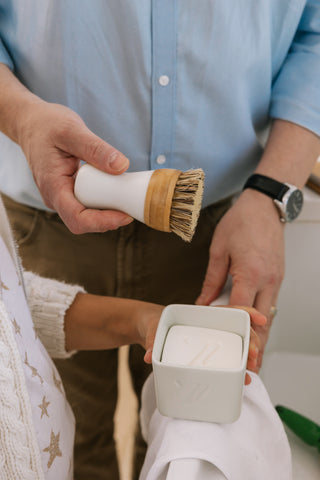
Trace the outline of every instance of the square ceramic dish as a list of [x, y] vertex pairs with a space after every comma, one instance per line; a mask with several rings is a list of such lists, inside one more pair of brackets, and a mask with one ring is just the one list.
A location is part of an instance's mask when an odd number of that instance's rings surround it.
[[[250, 317], [248, 313], [241, 309], [187, 305], [170, 305], [163, 310], [157, 331], [153, 351], [152, 361], [154, 374], [157, 405], [161, 414], [175, 418], [222, 423], [230, 423], [235, 421], [240, 415], [250, 336]], [[200, 327], [228, 332], [239, 335], [242, 341], [242, 351], [241, 358], [233, 367], [217, 368], [210, 366], [204, 366], [202, 360], [196, 362], [192, 361], [185, 365], [185, 358], [179, 361], [179, 354], [173, 354], [172, 343], [170, 346], [172, 354], [163, 359], [164, 348], [170, 328], [177, 325], [184, 326]], [[203, 352], [210, 353], [209, 342], [204, 346], [200, 346], [199, 353], [193, 350], [191, 356], [203, 355]], [[176, 346], [182, 345], [181, 341], [175, 337]], [[193, 344], [195, 337], [191, 337]]]

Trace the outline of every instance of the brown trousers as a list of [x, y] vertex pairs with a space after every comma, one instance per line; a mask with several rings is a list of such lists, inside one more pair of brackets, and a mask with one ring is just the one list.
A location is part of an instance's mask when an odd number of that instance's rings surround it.
[[[77, 236], [70, 233], [57, 215], [18, 204], [7, 197], [3, 197], [18, 245], [24, 268], [44, 276], [83, 286], [89, 293], [137, 299], [166, 305], [172, 303], [193, 303], [200, 291], [208, 260], [208, 253], [213, 231], [218, 221], [230, 205], [229, 201], [223, 201], [202, 211], [195, 236], [190, 245], [175, 235], [155, 231], [136, 221], [125, 227], [104, 234], [96, 233]], [[77, 426], [75, 449], [75, 480], [115, 480], [119, 477], [113, 437], [113, 418], [117, 397], [117, 350], [101, 351], [80, 352], [71, 359], [55, 361], [65, 385], [67, 396], [75, 414]], [[138, 397], [144, 381], [150, 370], [143, 361], [142, 347], [136, 346], [130, 349], [129, 361], [134, 387]], [[145, 450], [141, 442], [137, 442], [135, 472], [136, 477], [142, 465]]]

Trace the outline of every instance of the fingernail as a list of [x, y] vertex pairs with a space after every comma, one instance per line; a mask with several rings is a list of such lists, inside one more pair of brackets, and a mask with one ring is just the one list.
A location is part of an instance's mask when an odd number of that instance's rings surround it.
[[129, 224], [134, 220], [133, 217], [129, 216], [125, 217], [120, 223], [119, 226], [125, 226]]
[[110, 167], [116, 172], [118, 172], [125, 169], [129, 164], [129, 160], [124, 156], [118, 152], [114, 151], [108, 158], [107, 162], [109, 167]]
[[152, 362], [152, 348], [149, 348], [146, 352], [144, 356], [144, 361], [149, 364], [153, 363]]

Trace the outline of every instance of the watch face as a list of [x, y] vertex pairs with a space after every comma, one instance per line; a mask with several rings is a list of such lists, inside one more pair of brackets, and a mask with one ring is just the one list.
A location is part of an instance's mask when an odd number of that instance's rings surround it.
[[288, 222], [292, 221], [298, 216], [301, 211], [303, 204], [303, 195], [301, 190], [297, 189], [293, 191], [288, 199], [286, 206], [286, 219]]

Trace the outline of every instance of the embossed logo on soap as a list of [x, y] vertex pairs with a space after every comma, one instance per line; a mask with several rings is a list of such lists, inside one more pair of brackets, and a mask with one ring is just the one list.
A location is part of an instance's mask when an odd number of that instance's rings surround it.
[[[209, 365], [213, 357], [223, 346], [221, 342], [209, 341], [205, 344], [201, 343], [196, 353], [190, 360], [187, 364], [189, 366], [200, 366], [205, 367]], [[189, 336], [184, 336], [184, 343], [188, 345], [192, 345], [194, 340]]]

